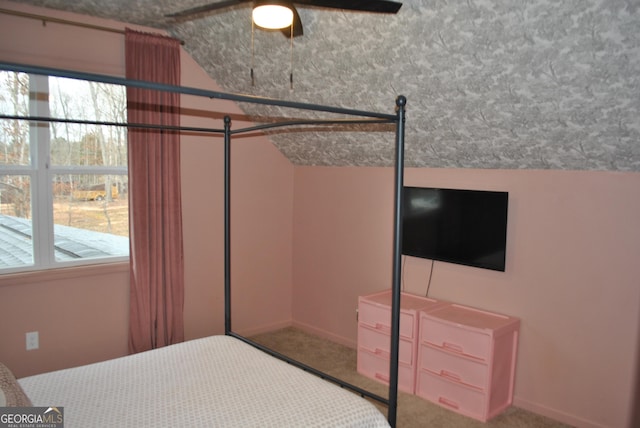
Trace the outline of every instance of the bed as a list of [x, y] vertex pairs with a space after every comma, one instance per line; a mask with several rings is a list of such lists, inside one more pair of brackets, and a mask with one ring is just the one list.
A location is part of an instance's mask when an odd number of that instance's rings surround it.
[[108, 361], [23, 378], [18, 381], [34, 406], [63, 406], [65, 414], [65, 428], [105, 427], [105, 420], [113, 427], [214, 427], [389, 427], [385, 417], [373, 404], [348, 391], [272, 356], [234, 337], [220, 335], [197, 339]]
[[[171, 127], [172, 130], [224, 134], [225, 156], [225, 225], [225, 335], [203, 338], [95, 364], [23, 378], [18, 381], [29, 400], [36, 406], [64, 406], [66, 427], [140, 426], [159, 427], [165, 426], [284, 427], [368, 427], [395, 426], [397, 407], [397, 390], [400, 304], [401, 218], [404, 152], [405, 97], [396, 98], [395, 115], [225, 93], [139, 81], [108, 76], [18, 64], [0, 63], [0, 70], [14, 71], [103, 82], [239, 102], [268, 104], [288, 108], [336, 114], [349, 117], [337, 119], [298, 119], [273, 122], [232, 130], [230, 117], [225, 117], [223, 129]], [[330, 376], [264, 347], [234, 332], [231, 325], [230, 232], [230, 144], [232, 135], [280, 127], [340, 125], [345, 124], [394, 124], [396, 156], [394, 191], [395, 196], [390, 361], [388, 397], [382, 397]], [[52, 121], [57, 119], [7, 116], [0, 116], [5, 119]], [[368, 399], [377, 401], [388, 407], [387, 419]], [[154, 125], [127, 123], [110, 125], [133, 127], [158, 127]]]

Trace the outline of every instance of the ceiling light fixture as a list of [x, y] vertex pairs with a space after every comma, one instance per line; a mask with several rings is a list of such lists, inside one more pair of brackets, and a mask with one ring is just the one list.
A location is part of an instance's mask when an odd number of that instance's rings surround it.
[[287, 2], [271, 1], [266, 1], [264, 2], [255, 2], [252, 14], [253, 22], [259, 27], [267, 29], [280, 29], [292, 26], [294, 14], [292, 10], [287, 4]]

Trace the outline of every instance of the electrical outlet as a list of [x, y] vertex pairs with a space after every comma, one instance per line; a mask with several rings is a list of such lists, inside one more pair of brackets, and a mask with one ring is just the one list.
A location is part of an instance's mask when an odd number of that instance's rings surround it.
[[39, 348], [39, 334], [36, 330], [35, 332], [27, 332], [26, 335], [26, 350], [34, 350]]

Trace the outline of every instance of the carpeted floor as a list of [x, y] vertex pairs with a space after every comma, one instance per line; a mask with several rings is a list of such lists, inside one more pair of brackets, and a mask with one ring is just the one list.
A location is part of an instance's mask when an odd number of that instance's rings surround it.
[[[294, 328], [286, 328], [274, 332], [262, 334], [252, 337], [252, 339], [270, 348], [335, 377], [384, 397], [388, 395], [388, 387], [358, 374], [356, 370], [356, 351], [352, 349], [306, 333]], [[565, 428], [569, 426], [518, 408], [512, 407], [486, 423], [463, 416], [435, 405], [414, 395], [399, 392], [399, 396], [396, 427], [401, 428], [421, 428], [425, 427], [444, 428]], [[386, 416], [386, 406], [376, 403]]]

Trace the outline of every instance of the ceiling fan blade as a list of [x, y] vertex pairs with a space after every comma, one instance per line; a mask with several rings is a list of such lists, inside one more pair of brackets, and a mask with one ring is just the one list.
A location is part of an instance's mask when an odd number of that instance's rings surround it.
[[293, 0], [294, 3], [304, 5], [338, 9], [343, 9], [357, 11], [362, 11], [378, 13], [397, 13], [401, 7], [402, 3], [384, 0], [357, 0], [345, 1], [323, 0]]
[[[295, 7], [292, 7], [293, 15], [293, 37], [303, 36], [303, 28], [301, 20], [299, 15]], [[280, 30], [286, 37], [291, 37], [291, 27], [287, 27]]]
[[171, 14], [164, 15], [166, 16], [164, 17], [177, 19], [186, 18], [208, 12], [244, 3], [250, 2], [252, 0], [227, 0], [208, 4], [188, 9]]

